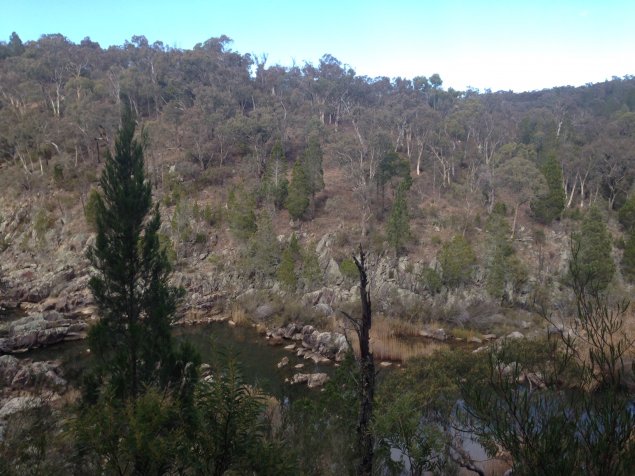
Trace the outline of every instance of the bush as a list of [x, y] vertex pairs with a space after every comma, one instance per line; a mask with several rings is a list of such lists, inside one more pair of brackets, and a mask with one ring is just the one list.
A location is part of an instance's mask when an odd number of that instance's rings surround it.
[[439, 254], [438, 259], [441, 265], [442, 271], [442, 279], [444, 284], [451, 287], [456, 287], [467, 283], [471, 281], [476, 263], [476, 256], [469, 242], [461, 235], [456, 235], [451, 241], [445, 244]]
[[345, 278], [350, 281], [354, 281], [359, 278], [359, 273], [356, 265], [351, 258], [346, 258], [339, 263], [339, 267], [340, 271]]

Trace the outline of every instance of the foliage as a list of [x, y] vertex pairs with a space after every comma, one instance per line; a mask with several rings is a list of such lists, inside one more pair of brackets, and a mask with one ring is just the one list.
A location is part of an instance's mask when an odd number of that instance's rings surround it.
[[471, 280], [476, 262], [476, 256], [469, 242], [461, 235], [456, 235], [453, 239], [445, 244], [439, 253], [438, 258], [442, 271], [442, 279], [444, 284], [450, 287], [455, 287], [466, 284]]
[[271, 217], [266, 211], [262, 211], [258, 218], [256, 233], [250, 238], [244, 257], [244, 266], [251, 274], [260, 279], [274, 275], [280, 259], [280, 245], [277, 240], [274, 232]]
[[257, 474], [292, 474], [289, 462], [284, 460], [282, 449], [275, 446], [275, 443], [267, 438], [267, 430], [269, 423], [264, 419], [265, 409], [265, 398], [255, 389], [245, 383], [235, 358], [221, 358], [224, 365], [211, 378], [200, 381], [195, 393], [195, 404], [197, 411], [196, 433], [191, 436], [194, 474], [221, 475], [230, 473], [245, 474], [253, 472]]
[[238, 239], [245, 241], [251, 237], [257, 231], [256, 218], [254, 211], [255, 207], [255, 199], [240, 186], [230, 191], [227, 204], [228, 208], [228, 219], [229, 227], [233, 235]]
[[316, 193], [324, 189], [323, 165], [322, 167], [323, 157], [323, 153], [319, 142], [316, 137], [311, 137], [306, 148], [300, 158], [300, 161], [307, 177], [308, 187], [311, 195], [314, 199]]
[[432, 268], [426, 267], [421, 272], [420, 280], [423, 285], [428, 291], [433, 297], [440, 292], [443, 285], [443, 281], [440, 275], [436, 269]]
[[546, 160], [541, 170], [545, 178], [547, 186], [547, 193], [540, 196], [531, 202], [531, 209], [536, 220], [541, 223], [548, 224], [559, 217], [564, 209], [566, 196], [563, 187], [562, 167], [556, 159], [554, 155], [549, 155]]
[[353, 260], [349, 258], [345, 258], [339, 263], [339, 267], [340, 271], [345, 278], [350, 281], [354, 280], [358, 277], [358, 273], [357, 269]]
[[88, 195], [84, 209], [84, 215], [89, 228], [93, 231], [97, 231], [97, 216], [98, 204], [100, 199], [100, 195], [98, 189], [91, 189]]
[[289, 246], [282, 252], [281, 260], [276, 273], [277, 279], [290, 290], [295, 290], [297, 283], [297, 277], [295, 271], [295, 263], [293, 253]]
[[635, 231], [631, 231], [625, 244], [621, 264], [623, 276], [630, 282], [635, 282]]
[[317, 254], [315, 250], [315, 243], [309, 243], [305, 248], [302, 254], [302, 268], [301, 273], [302, 279], [306, 286], [307, 290], [311, 290], [321, 285], [323, 277], [321, 268], [320, 267]]
[[490, 296], [499, 300], [512, 297], [511, 292], [516, 290], [526, 279], [527, 272], [523, 264], [515, 255], [515, 251], [509, 239], [509, 226], [505, 218], [494, 212], [489, 218], [487, 226], [488, 235], [486, 265], [486, 288]]
[[96, 216], [97, 234], [95, 245], [90, 248], [88, 257], [95, 271], [89, 283], [101, 316], [100, 320], [90, 330], [89, 338], [96, 365], [95, 374], [96, 383], [106, 383], [117, 398], [136, 398], [145, 385], [159, 384], [162, 388], [177, 379], [186, 378], [180, 372], [177, 354], [171, 342], [170, 327], [181, 291], [168, 285], [171, 269], [165, 250], [161, 245], [158, 234], [161, 222], [159, 212], [156, 206], [150, 220], [145, 220], [152, 207], [150, 185], [145, 179], [142, 145], [134, 138], [135, 123], [130, 110], [125, 109], [122, 119], [122, 125], [116, 140], [114, 157], [107, 151], [105, 167], [100, 182], [102, 191], [96, 200]]
[[619, 209], [618, 218], [620, 222], [624, 228], [626, 232], [632, 232], [635, 228], [635, 194], [632, 194], [626, 201], [623, 206]]
[[294, 165], [292, 172], [292, 177], [286, 202], [286, 206], [290, 214], [293, 219], [299, 219], [303, 217], [309, 206], [310, 201], [309, 198], [311, 191], [310, 183], [301, 161], [297, 161]]
[[582, 223], [580, 231], [572, 236], [572, 249], [578, 254], [580, 261], [580, 272], [599, 290], [605, 290], [612, 279], [615, 269], [615, 265], [611, 254], [612, 242], [599, 209], [593, 207], [587, 213]]
[[179, 446], [182, 442], [184, 436], [176, 424], [178, 408], [174, 401], [168, 396], [155, 389], [150, 389], [136, 399], [122, 402], [107, 393], [103, 394], [97, 403], [83, 408], [75, 425], [75, 437], [79, 452], [83, 455], [85, 468], [90, 472], [97, 473], [105, 472], [115, 474], [166, 474], [175, 468]]
[[570, 473], [629, 475], [635, 462], [635, 420], [630, 395], [625, 390], [625, 356], [634, 343], [624, 332], [624, 319], [629, 304], [621, 302], [613, 304], [588, 272], [580, 250], [574, 248], [570, 266], [570, 272], [576, 307], [575, 328], [572, 321], [560, 324], [563, 328], [562, 333], [547, 340], [504, 342], [501, 346], [492, 348], [485, 382], [471, 381], [462, 385], [467, 420], [492, 455], [500, 446], [511, 454], [514, 474], [551, 475]]
[[406, 188], [403, 184], [399, 186], [395, 200], [390, 215], [387, 226], [387, 235], [388, 241], [395, 250], [397, 257], [403, 249], [405, 244], [409, 239], [411, 235], [409, 222], [410, 220], [408, 212], [406, 197]]

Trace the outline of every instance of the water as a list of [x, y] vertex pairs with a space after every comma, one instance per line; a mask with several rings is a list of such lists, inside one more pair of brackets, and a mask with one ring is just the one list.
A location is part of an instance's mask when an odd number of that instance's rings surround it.
[[[280, 399], [294, 400], [320, 390], [308, 390], [304, 384], [291, 385], [284, 380], [289, 379], [296, 373], [333, 372], [333, 364], [316, 364], [312, 361], [297, 357], [294, 352], [288, 351], [281, 347], [271, 346], [263, 336], [258, 335], [253, 328], [233, 327], [220, 323], [206, 325], [179, 327], [175, 329], [174, 336], [177, 341], [188, 341], [198, 350], [204, 363], [212, 364], [224, 355], [233, 355], [239, 362], [245, 381]], [[72, 382], [78, 382], [90, 356], [88, 340], [67, 342], [15, 355], [19, 358], [28, 358], [39, 361], [60, 360], [66, 376]], [[277, 365], [285, 356], [289, 358], [289, 363], [284, 367], [278, 369]], [[298, 364], [304, 364], [300, 370], [293, 367]]]

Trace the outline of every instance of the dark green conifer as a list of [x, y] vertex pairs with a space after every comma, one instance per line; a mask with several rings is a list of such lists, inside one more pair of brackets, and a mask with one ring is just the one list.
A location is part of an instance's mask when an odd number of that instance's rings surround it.
[[135, 398], [146, 384], [167, 384], [176, 361], [171, 339], [170, 328], [180, 291], [168, 284], [171, 268], [164, 248], [160, 246], [158, 234], [161, 222], [158, 207], [154, 207], [151, 217], [146, 219], [152, 209], [151, 186], [145, 176], [142, 144], [135, 137], [135, 121], [128, 107], [123, 114], [121, 127], [116, 138], [114, 156], [108, 152], [100, 183], [102, 192], [96, 196], [95, 219], [97, 234], [95, 243], [87, 255], [95, 271], [89, 283], [100, 313], [101, 319], [91, 330], [89, 335], [92, 353], [97, 358], [97, 381], [108, 381], [116, 396], [123, 398]]
[[410, 237], [410, 230], [409, 217], [406, 199], [407, 184], [403, 181], [398, 190], [390, 215], [387, 226], [387, 233], [388, 241], [395, 250], [397, 257], [403, 249], [407, 241]]

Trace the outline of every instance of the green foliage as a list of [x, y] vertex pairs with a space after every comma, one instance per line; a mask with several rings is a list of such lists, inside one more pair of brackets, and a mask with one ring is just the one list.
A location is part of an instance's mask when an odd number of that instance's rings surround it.
[[509, 226], [505, 218], [498, 214], [492, 214], [488, 222], [487, 227], [488, 235], [486, 265], [486, 288], [490, 296], [499, 300], [512, 297], [506, 295], [506, 289], [516, 290], [518, 285], [525, 281], [526, 277], [526, 271], [522, 263], [515, 255], [515, 251], [509, 238]]
[[353, 356], [349, 352], [346, 359], [335, 371], [330, 381], [325, 384], [323, 391], [313, 397], [294, 401], [286, 414], [284, 427], [285, 441], [291, 449], [294, 460], [298, 462], [298, 474], [334, 476], [354, 474], [354, 447], [358, 404], [356, 376], [360, 373]]
[[177, 354], [172, 345], [170, 327], [181, 291], [168, 285], [171, 269], [165, 249], [161, 245], [158, 233], [162, 222], [156, 206], [150, 219], [146, 218], [151, 209], [151, 186], [145, 178], [142, 145], [134, 138], [135, 122], [128, 108], [122, 118], [122, 125], [116, 139], [114, 156], [107, 152], [105, 165], [100, 182], [102, 191], [96, 200], [96, 216], [97, 234], [95, 245], [90, 248], [88, 257], [95, 271], [89, 284], [102, 318], [90, 329], [89, 337], [92, 353], [95, 357], [94, 384], [86, 396], [95, 398], [100, 382], [105, 383], [116, 398], [136, 398], [147, 384], [167, 386], [176, 379], [180, 382], [185, 376], [180, 374]]
[[122, 403], [108, 395], [103, 395], [97, 403], [82, 409], [79, 417], [76, 421], [74, 431], [77, 444], [85, 458], [83, 466], [87, 473], [100, 474], [165, 474], [175, 469], [178, 450], [183, 441], [183, 435], [175, 424], [178, 409], [173, 400], [157, 390], [150, 389], [138, 398]]
[[267, 212], [263, 212], [258, 216], [257, 229], [255, 233], [249, 241], [244, 261], [244, 265], [247, 270], [258, 278], [262, 278], [269, 277], [274, 275], [280, 258], [280, 245], [276, 238], [271, 218]]
[[88, 195], [85, 206], [84, 211], [84, 215], [87, 223], [92, 232], [97, 230], [97, 210], [98, 204], [100, 200], [100, 195], [98, 189], [91, 189]]
[[286, 206], [290, 214], [293, 219], [299, 219], [303, 217], [309, 206], [310, 202], [309, 197], [311, 192], [310, 185], [306, 172], [301, 162], [297, 161], [294, 165], [292, 172], [292, 177], [286, 202]]
[[44, 246], [46, 239], [46, 233], [53, 227], [55, 220], [52, 214], [44, 208], [40, 208], [37, 212], [34, 218], [33, 223], [34, 232], [39, 245]]
[[444, 284], [450, 287], [456, 287], [467, 283], [471, 281], [476, 263], [476, 256], [469, 242], [461, 235], [457, 235], [450, 241], [445, 244], [439, 253], [438, 258], [442, 271], [442, 279]]
[[301, 163], [306, 175], [309, 191], [311, 196], [314, 197], [316, 193], [324, 189], [323, 166], [322, 167], [323, 153], [319, 141], [313, 136], [309, 141], [307, 146], [300, 158]]
[[197, 411], [197, 422], [195, 434], [191, 436], [193, 468], [196, 474], [212, 475], [235, 474], [292, 474], [281, 448], [275, 447], [275, 443], [267, 439], [268, 422], [264, 418], [266, 400], [257, 390], [245, 383], [235, 358], [221, 359], [224, 365], [218, 368], [212, 379], [204, 380], [199, 383], [195, 393], [195, 404]]
[[61, 187], [64, 183], [64, 169], [62, 165], [58, 163], [54, 165], [53, 170], [53, 180], [56, 186]]
[[466, 420], [491, 455], [503, 448], [510, 453], [513, 464], [513, 472], [520, 475], [595, 474], [628, 475], [635, 464], [635, 414], [632, 410], [631, 395], [624, 389], [628, 371], [623, 359], [632, 348], [633, 342], [623, 331], [629, 303], [614, 301], [595, 283], [580, 249], [573, 248], [569, 274], [575, 297], [575, 317], [562, 324], [566, 329], [562, 336], [543, 340], [509, 341], [491, 349], [485, 378], [467, 380], [462, 385], [462, 393], [466, 406]]
[[280, 263], [276, 273], [277, 279], [288, 289], [295, 290], [297, 283], [297, 277], [295, 271], [295, 265], [294, 254], [290, 247], [287, 247], [282, 254]]
[[611, 255], [612, 241], [609, 234], [600, 211], [594, 206], [587, 213], [582, 223], [580, 231], [572, 235], [572, 249], [579, 255], [580, 265], [580, 272], [599, 290], [605, 290], [612, 279], [615, 269], [615, 265]]
[[437, 294], [441, 291], [443, 284], [442, 278], [436, 270], [432, 268], [426, 267], [421, 272], [420, 280], [423, 286], [427, 289], [429, 293], [433, 296]]
[[618, 218], [623, 227], [624, 227], [625, 231], [630, 232], [635, 229], [635, 194], [631, 195], [620, 209], [618, 214]]
[[287, 171], [287, 165], [285, 155], [280, 141], [276, 141], [273, 147], [265, 168], [264, 174], [258, 190], [259, 198], [265, 202], [272, 204], [278, 209], [282, 208], [287, 198], [289, 185], [286, 175]]
[[628, 238], [625, 244], [622, 259], [621, 265], [623, 274], [626, 280], [632, 283], [635, 282], [635, 230], [629, 233]]
[[539, 197], [531, 202], [531, 209], [537, 221], [544, 224], [548, 224], [559, 217], [564, 210], [566, 197], [563, 187], [562, 171], [560, 163], [556, 159], [554, 155], [549, 155], [546, 160], [541, 170], [545, 178], [547, 185], [547, 193]]
[[356, 281], [359, 277], [359, 272], [354, 262], [351, 258], [346, 258], [339, 263], [339, 267], [340, 271], [345, 278], [349, 281]]
[[257, 229], [255, 213], [255, 199], [241, 187], [241, 185], [230, 191], [228, 199], [228, 209], [227, 216], [230, 230], [235, 237], [241, 240], [245, 241], [251, 237], [255, 233]]
[[411, 237], [408, 211], [406, 197], [406, 188], [403, 184], [399, 186], [395, 200], [390, 215], [387, 226], [387, 237], [390, 244], [395, 250], [397, 257], [403, 249], [405, 244]]
[[321, 285], [323, 280], [323, 275], [320, 266], [314, 243], [309, 243], [308, 245], [302, 254], [302, 266], [301, 275], [307, 289], [307, 290], [311, 290]]

